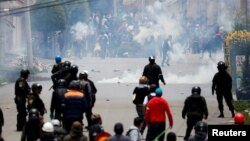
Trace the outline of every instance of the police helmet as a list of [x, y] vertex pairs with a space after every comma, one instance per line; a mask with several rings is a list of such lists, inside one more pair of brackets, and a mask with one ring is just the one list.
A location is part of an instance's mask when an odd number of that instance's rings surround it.
[[219, 61], [217, 65], [217, 68], [220, 70], [226, 70], [227, 68], [227, 66], [223, 61]]
[[30, 73], [31, 72], [27, 69], [23, 69], [20, 71], [20, 75], [23, 77], [27, 77]]
[[78, 66], [76, 65], [71, 65], [70, 69], [72, 73], [73, 73], [77, 74], [78, 72]]
[[208, 129], [207, 124], [208, 123], [206, 123], [202, 121], [198, 121], [195, 126], [195, 131], [196, 133], [201, 132], [207, 133], [207, 129], [208, 131], [207, 127]]
[[85, 70], [84, 71], [79, 73], [79, 78], [82, 79], [87, 79], [88, 77], [88, 72], [89, 71]]
[[71, 64], [71, 62], [69, 61], [64, 61], [64, 66], [70, 68]]
[[42, 90], [42, 85], [38, 83], [34, 83], [33, 85], [32, 83], [32, 91], [37, 90]]
[[67, 83], [66, 83], [65, 79], [59, 79], [57, 83], [58, 83], [59, 86], [66, 86]]
[[149, 60], [150, 62], [154, 62], [155, 60], [155, 56], [149, 56]]
[[55, 58], [55, 61], [58, 62], [56, 63], [61, 62], [61, 56], [59, 55], [58, 54]]
[[241, 113], [236, 113], [234, 117], [234, 123], [237, 124], [244, 124], [245, 122], [245, 116]]
[[32, 108], [32, 110], [31, 108], [28, 114], [29, 120], [32, 119], [30, 120], [35, 119], [39, 119], [39, 112], [36, 108]]
[[69, 89], [76, 90], [80, 90], [80, 82], [76, 80], [72, 80], [74, 81], [71, 81], [69, 85]]
[[46, 122], [43, 124], [42, 131], [52, 133], [50, 132], [54, 132], [54, 127], [52, 123], [50, 122]]
[[58, 119], [54, 119], [52, 120], [51, 121], [51, 122], [53, 125], [54, 126], [60, 127], [61, 125], [59, 120]]
[[201, 93], [201, 88], [198, 86], [194, 86], [191, 91], [193, 95], [195, 93], [196, 93], [200, 95]]

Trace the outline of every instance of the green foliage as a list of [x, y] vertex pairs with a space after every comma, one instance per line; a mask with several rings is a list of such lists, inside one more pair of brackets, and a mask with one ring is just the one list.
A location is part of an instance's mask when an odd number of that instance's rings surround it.
[[234, 102], [235, 110], [238, 112], [240, 112], [244, 114], [246, 119], [246, 120], [245, 124], [248, 124], [249, 126], [250, 122], [250, 114], [249, 116], [250, 108], [250, 101], [236, 101]]

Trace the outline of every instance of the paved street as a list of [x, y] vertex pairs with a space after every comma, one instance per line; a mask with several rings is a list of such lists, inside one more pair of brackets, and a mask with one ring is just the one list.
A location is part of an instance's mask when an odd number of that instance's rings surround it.
[[[116, 122], [123, 122], [126, 131], [131, 124], [132, 126], [133, 119], [136, 115], [135, 107], [132, 102], [132, 93], [134, 88], [137, 84], [140, 75], [141, 75], [144, 65], [148, 63], [147, 58], [141, 58], [137, 59], [133, 58], [119, 58], [115, 59], [107, 58], [104, 61], [99, 58], [85, 58], [78, 60], [75, 58], [68, 58], [62, 60], [70, 60], [73, 64], [77, 64], [79, 67], [79, 71], [88, 70], [90, 78], [94, 81], [98, 90], [97, 95], [97, 101], [93, 111], [95, 113], [100, 113], [103, 119], [103, 125], [105, 130], [113, 134], [113, 127]], [[177, 60], [170, 62], [170, 66], [162, 68], [164, 73], [164, 77], [167, 83], [165, 86], [161, 85], [163, 89], [163, 96], [169, 101], [174, 119], [174, 126], [172, 130], [178, 134], [178, 141], [182, 141], [186, 128], [186, 121], [181, 118], [181, 112], [185, 98], [191, 93], [191, 88], [195, 85], [199, 85], [202, 90], [202, 95], [206, 97], [209, 112], [209, 116], [207, 120], [208, 124], [228, 124], [232, 119], [227, 107], [225, 105], [225, 118], [221, 119], [217, 118], [218, 114], [216, 97], [211, 95], [211, 83], [212, 78], [207, 78], [205, 77], [215, 73], [208, 70], [204, 70], [199, 66], [205, 66], [210, 64], [206, 61], [202, 61], [198, 56], [187, 56], [183, 61]], [[14, 98], [14, 83], [10, 83], [1, 87], [0, 88], [0, 97], [1, 95], [0, 105], [3, 109], [5, 120], [5, 124], [3, 128], [3, 136], [6, 141], [15, 141], [20, 140], [21, 132], [16, 132], [16, 110], [13, 98]], [[32, 83], [37, 82], [42, 83], [43, 89], [41, 96], [45, 103], [47, 110], [49, 111], [52, 90], [48, 91], [52, 83], [50, 80], [50, 69], [48, 73], [41, 73], [29, 79], [29, 84], [32, 85]], [[42, 61], [48, 65], [52, 65], [55, 60], [44, 60]], [[45, 121], [49, 121], [49, 112], [45, 116]], [[217, 59], [211, 62], [216, 62], [213, 67], [216, 67]], [[45, 81], [40, 81], [36, 78], [42, 78]], [[160, 60], [158, 59], [155, 61], [160, 65]], [[200, 74], [200, 70], [206, 72]], [[176, 78], [170, 77], [176, 74]], [[199, 78], [201, 79], [201, 83], [198, 82]], [[186, 80], [182, 80], [185, 76]], [[213, 68], [212, 71], [217, 70]]]

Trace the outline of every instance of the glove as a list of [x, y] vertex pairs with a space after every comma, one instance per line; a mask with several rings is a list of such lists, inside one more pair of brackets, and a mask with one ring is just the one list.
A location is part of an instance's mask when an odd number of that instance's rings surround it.
[[163, 85], [166, 85], [165, 81], [164, 83], [163, 81]]
[[212, 90], [212, 95], [214, 95], [214, 90]]

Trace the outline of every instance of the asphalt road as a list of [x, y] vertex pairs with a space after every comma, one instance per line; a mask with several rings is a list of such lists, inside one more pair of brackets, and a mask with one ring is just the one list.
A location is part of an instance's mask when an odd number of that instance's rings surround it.
[[[134, 88], [137, 84], [140, 75], [141, 75], [144, 65], [148, 63], [147, 58], [118, 58], [114, 59], [110, 58], [103, 59], [97, 58], [84, 58], [80, 60], [76, 58], [66, 58], [62, 60], [68, 60], [79, 66], [79, 71], [88, 70], [90, 78], [94, 81], [98, 90], [96, 104], [93, 110], [94, 113], [100, 113], [103, 119], [103, 125], [105, 130], [113, 135], [113, 127], [116, 122], [122, 122], [126, 131], [133, 123], [133, 119], [136, 115], [135, 107], [132, 102], [132, 93]], [[199, 85], [202, 90], [202, 95], [206, 98], [209, 112], [209, 118], [206, 120], [208, 124], [228, 124], [232, 119], [227, 107], [225, 105], [225, 118], [217, 118], [218, 114], [216, 97], [211, 95], [211, 76], [215, 73], [216, 69], [209, 67], [211, 63], [216, 67], [217, 60], [203, 60], [196, 56], [190, 55], [183, 59], [175, 60], [170, 61], [170, 66], [162, 68], [167, 84], [165, 86], [161, 85], [163, 89], [163, 97], [167, 99], [171, 107], [174, 119], [174, 127], [170, 130], [176, 132], [178, 137], [177, 141], [182, 141], [186, 128], [186, 121], [180, 117], [184, 101], [187, 96], [191, 94], [191, 88], [195, 85]], [[0, 87], [0, 97], [1, 95], [0, 105], [4, 111], [5, 124], [3, 128], [3, 136], [6, 141], [16, 141], [20, 140], [21, 132], [16, 132], [16, 110], [14, 102], [14, 83], [10, 83]], [[50, 80], [50, 69], [47, 73], [40, 73], [35, 76], [31, 76], [29, 80], [30, 85], [35, 82], [41, 83], [43, 87], [41, 98], [43, 99], [47, 109], [49, 111], [52, 90], [48, 90], [52, 84]], [[39, 60], [43, 63], [49, 66], [53, 66], [54, 60]], [[45, 116], [45, 121], [49, 121], [49, 112]], [[156, 62], [159, 63], [161, 59], [157, 59]], [[87, 123], [85, 119], [83, 123]]]

